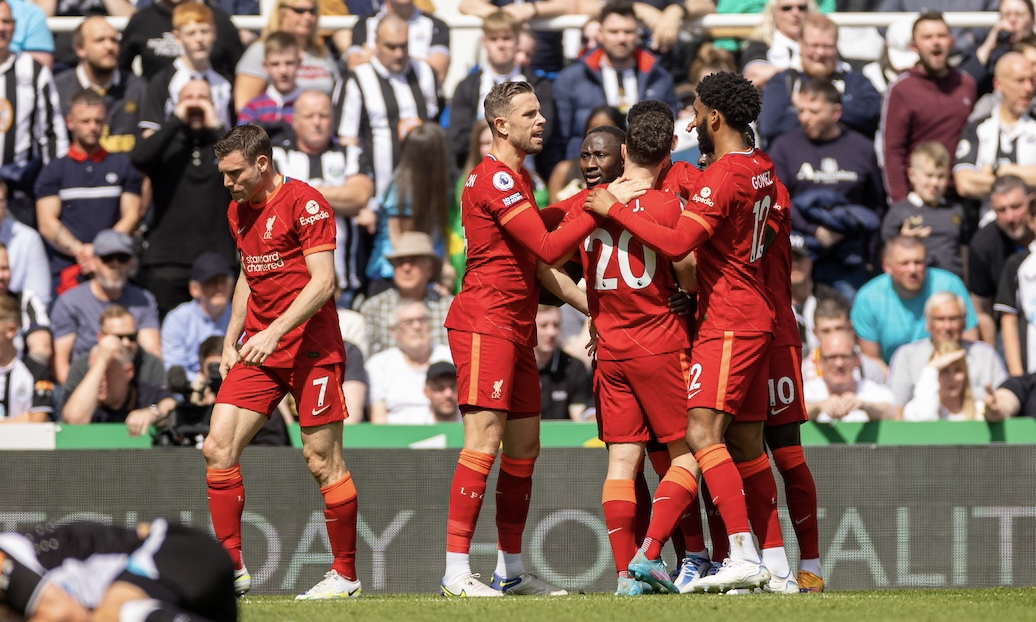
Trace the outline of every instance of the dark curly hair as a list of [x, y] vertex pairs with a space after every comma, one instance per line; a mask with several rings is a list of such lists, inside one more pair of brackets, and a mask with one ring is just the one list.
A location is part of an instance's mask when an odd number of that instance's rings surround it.
[[737, 132], [744, 132], [752, 122], [757, 119], [761, 108], [761, 97], [759, 92], [749, 81], [739, 74], [731, 72], [712, 73], [702, 79], [696, 87], [697, 97], [706, 108], [719, 111], [724, 117], [727, 125]]
[[[670, 153], [674, 131], [674, 119], [672, 111], [668, 106], [659, 102], [646, 101], [639, 103], [630, 110], [628, 117], [629, 124], [626, 143], [628, 159], [637, 165], [648, 166], [657, 164], [665, 159]], [[637, 110], [637, 106], [643, 106], [642, 110]], [[660, 108], [651, 104], [661, 104]]]
[[626, 114], [627, 124], [632, 123], [637, 116], [649, 112], [657, 112], [660, 114], [666, 114], [673, 116], [672, 108], [667, 104], [658, 100], [647, 100], [636, 103], [632, 106]]

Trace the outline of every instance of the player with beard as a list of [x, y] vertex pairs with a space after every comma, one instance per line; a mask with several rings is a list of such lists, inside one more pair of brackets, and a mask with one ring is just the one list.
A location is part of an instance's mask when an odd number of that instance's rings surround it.
[[[465, 435], [450, 489], [447, 529], [446, 566], [440, 589], [445, 596], [490, 597], [508, 594], [562, 595], [566, 592], [525, 571], [521, 556], [521, 542], [531, 498], [532, 474], [539, 447], [540, 387], [534, 352], [536, 311], [538, 303], [537, 261], [553, 265], [566, 255], [596, 226], [592, 215], [584, 213], [549, 233], [532, 196], [532, 181], [521, 165], [527, 156], [542, 151], [545, 119], [531, 84], [519, 81], [497, 84], [485, 98], [485, 116], [494, 134], [491, 152], [471, 171], [462, 194], [462, 220], [467, 242], [467, 263], [460, 293], [455, 298], [446, 319], [449, 343], [458, 371], [458, 388]], [[484, 585], [471, 570], [469, 552], [489, 474], [502, 445], [502, 455], [497, 487], [498, 562], [491, 587]]]
[[355, 566], [357, 507], [356, 488], [342, 455], [342, 423], [347, 414], [342, 390], [345, 354], [333, 297], [335, 278], [333, 257], [336, 234], [334, 214], [324, 197], [309, 184], [278, 174], [273, 165], [271, 140], [261, 127], [244, 124], [233, 129], [214, 146], [219, 169], [232, 196], [227, 218], [243, 263], [233, 298], [231, 316], [225, 337], [220, 372], [224, 378], [211, 415], [210, 430], [203, 447], [207, 468], [208, 501], [215, 533], [235, 564], [235, 586], [239, 594], [249, 590], [251, 582], [241, 552], [241, 520], [244, 504], [244, 489], [239, 464], [241, 452], [288, 392], [297, 402], [304, 457], [323, 497], [325, 522], [333, 561], [324, 578], [297, 600], [351, 598], [362, 593]]
[[[687, 442], [701, 468], [711, 496], [726, 527], [731, 555], [716, 574], [699, 579], [693, 586], [696, 591], [728, 591], [732, 589], [761, 587], [771, 579], [752, 540], [739, 470], [733, 462], [751, 462], [763, 455], [763, 426], [767, 410], [767, 356], [774, 326], [774, 310], [768, 297], [760, 260], [768, 240], [767, 217], [777, 197], [774, 168], [768, 156], [745, 143], [749, 124], [758, 117], [761, 101], [757, 90], [740, 75], [726, 72], [709, 75], [699, 83], [694, 108], [702, 153], [715, 155], [675, 228], [667, 228], [636, 216], [630, 208], [616, 202], [606, 190], [596, 189], [588, 196], [587, 208], [618, 221], [636, 237], [665, 256], [678, 260], [698, 248], [699, 312], [692, 353], [687, 405], [688, 409]], [[643, 549], [630, 564], [630, 571], [639, 578], [656, 577], [665, 570], [660, 559], [646, 556]]]

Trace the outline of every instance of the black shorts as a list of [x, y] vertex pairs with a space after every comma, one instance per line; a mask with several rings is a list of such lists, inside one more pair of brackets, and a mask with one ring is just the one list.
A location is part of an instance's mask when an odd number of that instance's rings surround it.
[[198, 614], [214, 622], [233, 622], [237, 620], [237, 601], [234, 589], [234, 567], [228, 555], [221, 545], [206, 533], [193, 528], [169, 524], [163, 538], [149, 538], [131, 557], [126, 569], [115, 579], [140, 587], [151, 597], [190, 612]]
[[3, 534], [0, 538], [0, 606], [6, 606], [19, 615], [29, 616], [35, 611], [35, 600], [39, 597], [38, 591], [44, 583], [42, 567], [36, 562], [32, 544], [20, 536], [13, 534]]

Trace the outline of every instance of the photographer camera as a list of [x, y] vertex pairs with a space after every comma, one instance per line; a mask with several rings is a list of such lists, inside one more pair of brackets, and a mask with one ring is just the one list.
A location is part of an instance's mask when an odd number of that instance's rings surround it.
[[[223, 345], [223, 335], [215, 335], [207, 338], [200, 344], [198, 352], [199, 369], [190, 380], [184, 366], [173, 366], [167, 372], [167, 384], [172, 392], [178, 396], [175, 409], [167, 425], [155, 439], [155, 445], [199, 446], [208, 432], [212, 408], [222, 382], [219, 368]], [[285, 418], [282, 405], [272, 417], [271, 415], [249, 445], [280, 446], [290, 446]]]

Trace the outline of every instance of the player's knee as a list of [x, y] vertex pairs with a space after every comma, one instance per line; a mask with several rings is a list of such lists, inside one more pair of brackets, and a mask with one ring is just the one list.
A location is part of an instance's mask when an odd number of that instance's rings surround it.
[[801, 445], [801, 439], [799, 425], [798, 423], [789, 423], [776, 426], [765, 427], [764, 434], [766, 444], [771, 450], [794, 446]]
[[751, 424], [736, 424], [729, 427], [725, 436], [726, 443], [731, 456], [735, 463], [745, 462], [756, 459], [764, 453], [763, 436], [762, 427]]
[[219, 438], [210, 435], [205, 438], [202, 448], [202, 452], [208, 468], [225, 469], [233, 466], [232, 453], [231, 449], [227, 444], [222, 442]]

